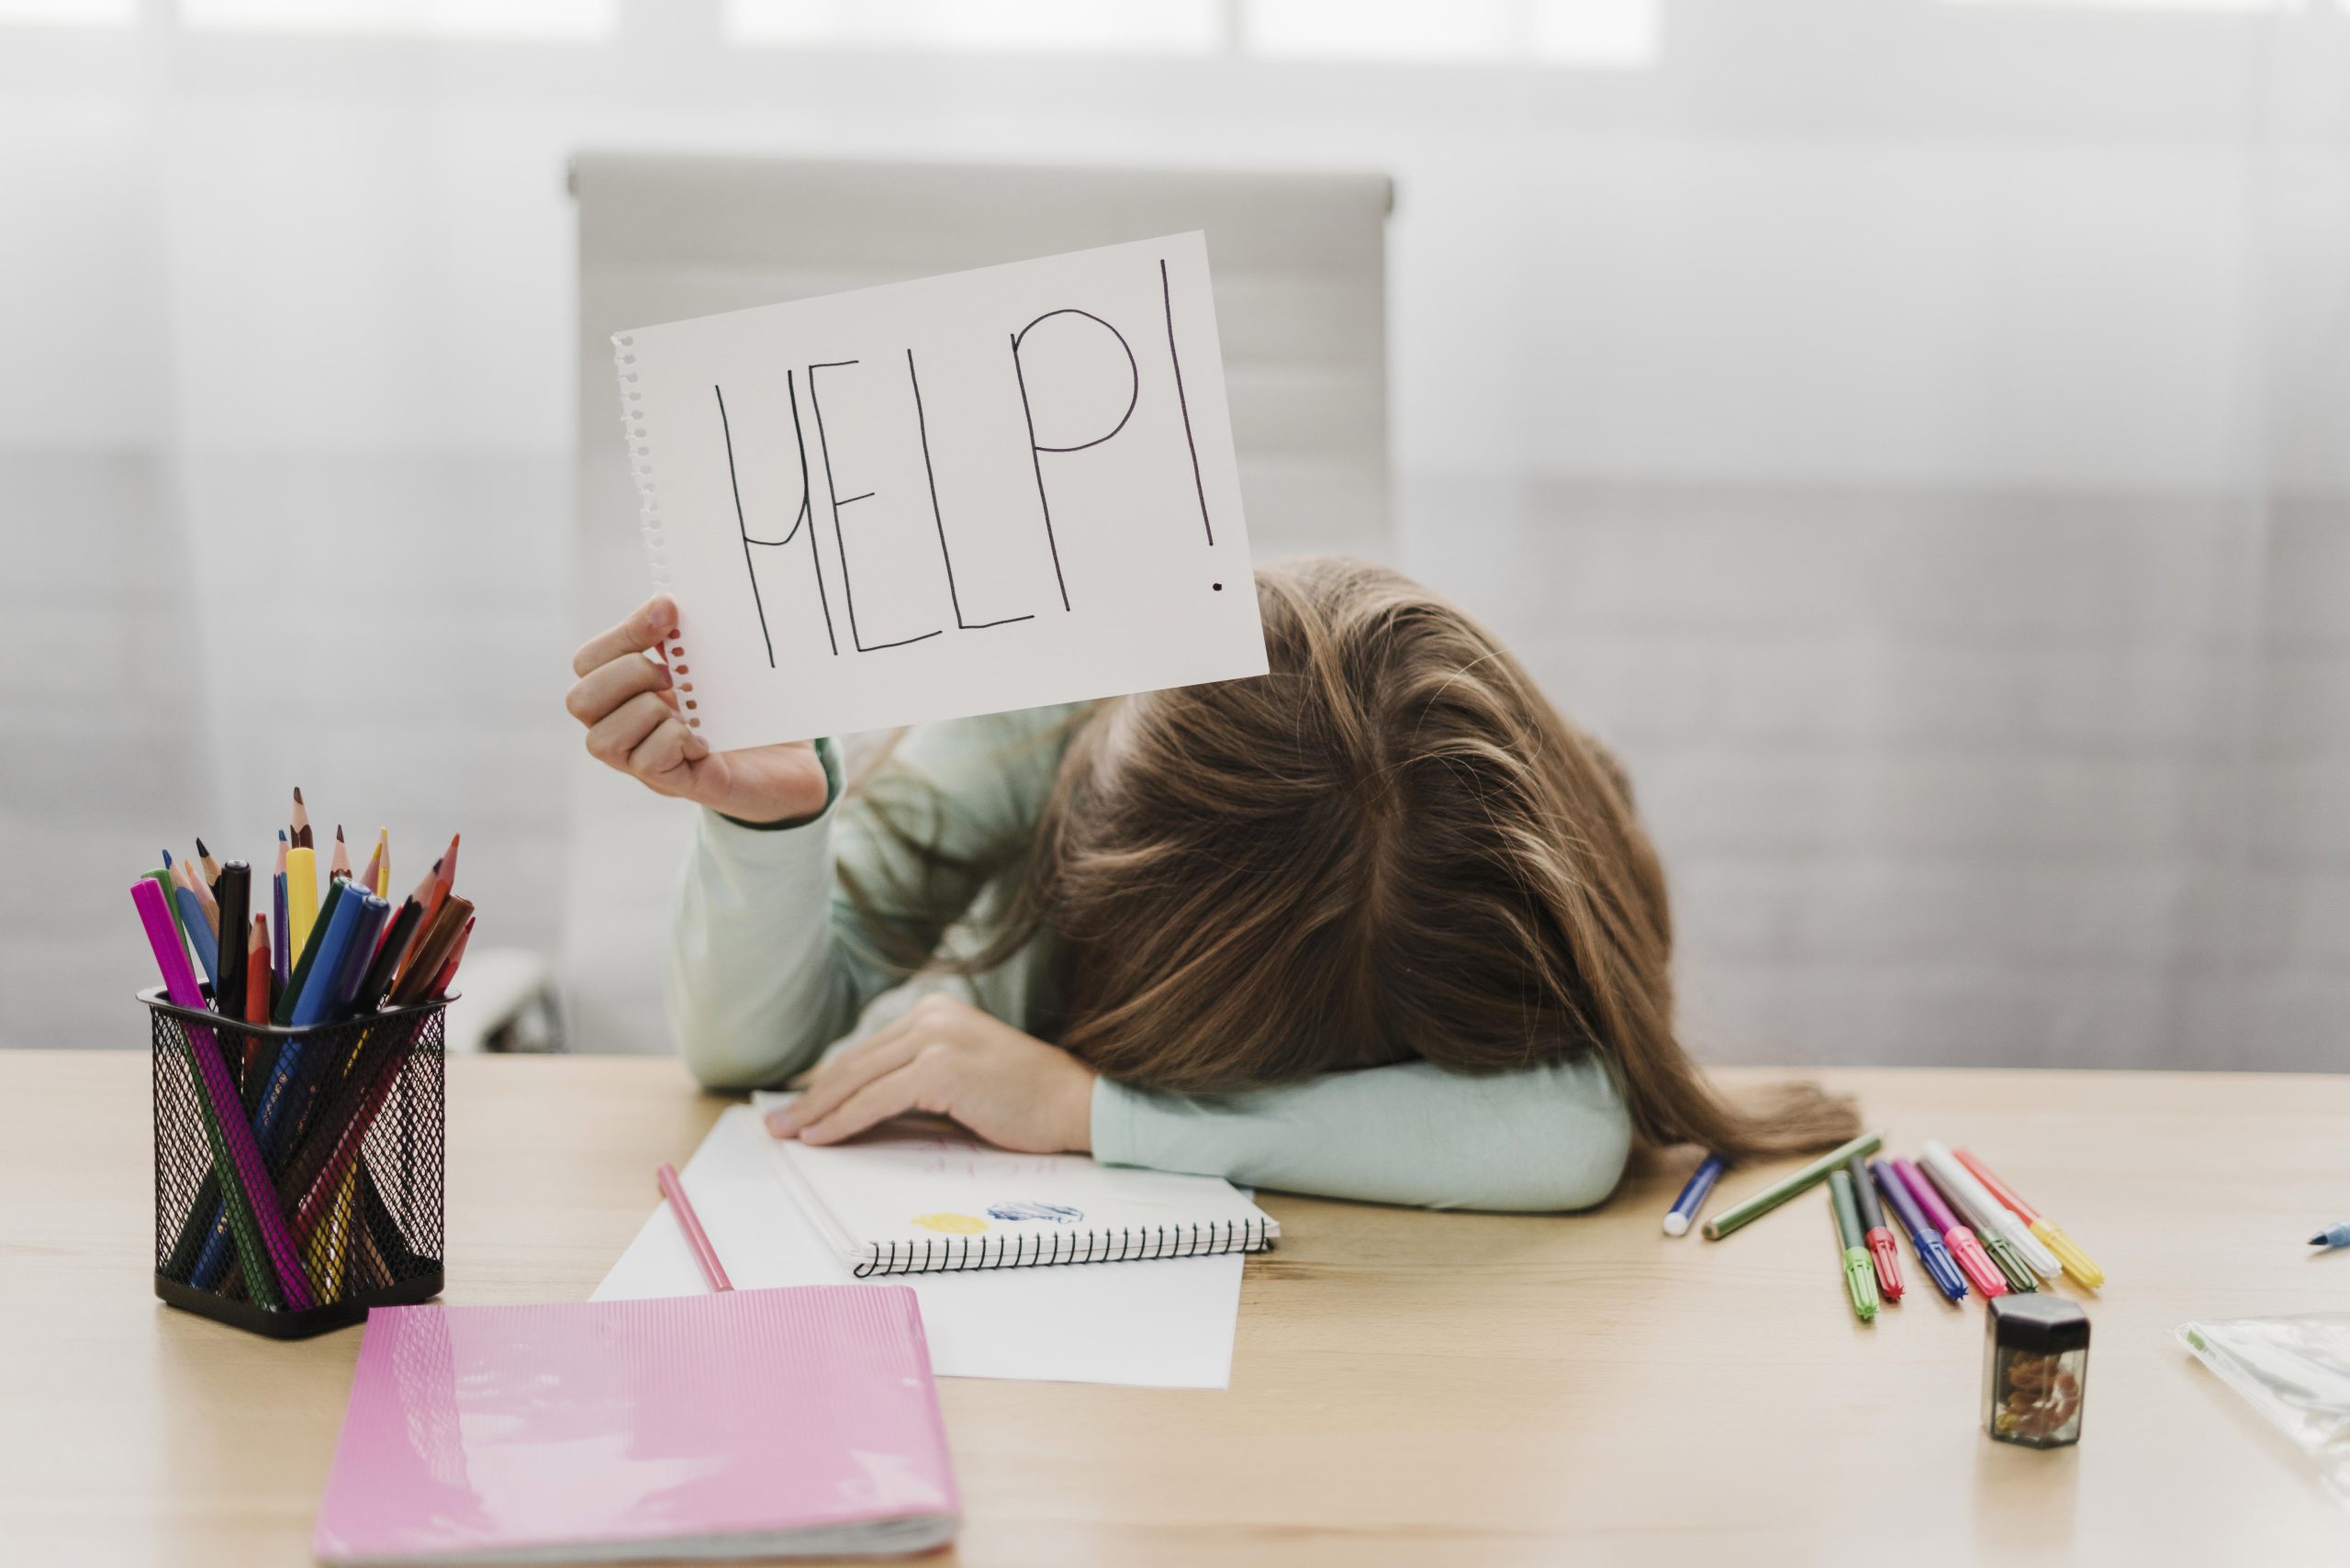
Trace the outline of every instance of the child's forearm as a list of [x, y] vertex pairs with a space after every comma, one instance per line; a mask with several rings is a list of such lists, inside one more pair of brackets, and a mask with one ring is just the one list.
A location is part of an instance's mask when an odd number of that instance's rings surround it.
[[[833, 803], [805, 824], [783, 829], [749, 828], [705, 810], [677, 891], [667, 987], [670, 1018], [683, 1058], [699, 1081], [711, 1088], [736, 1089], [777, 1085], [807, 1066], [853, 1023], [863, 995], [854, 966], [833, 928]], [[826, 746], [824, 756], [837, 793], [837, 767]]]
[[1357, 1200], [1430, 1207], [1547, 1213], [1589, 1207], [1604, 1200], [1620, 1178], [1630, 1147], [1629, 1118], [1602, 1064], [1588, 1058], [1500, 1076], [1471, 1077], [1419, 1062], [1329, 1075], [1281, 1088], [1206, 1098], [1152, 1093], [1099, 1081], [1093, 1100], [1092, 1152], [1102, 1161], [1224, 1176], [1248, 1185]]

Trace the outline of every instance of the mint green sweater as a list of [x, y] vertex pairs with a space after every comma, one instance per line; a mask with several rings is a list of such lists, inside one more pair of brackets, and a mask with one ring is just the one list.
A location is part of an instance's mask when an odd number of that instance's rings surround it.
[[[1620, 1178], [1631, 1142], [1628, 1113], [1604, 1066], [1591, 1056], [1497, 1076], [1465, 1076], [1421, 1061], [1329, 1074], [1295, 1084], [1212, 1097], [1168, 1095], [1097, 1079], [1091, 1107], [1092, 1152], [1101, 1161], [1220, 1176], [1246, 1185], [1406, 1205], [1526, 1211], [1573, 1210], [1601, 1203]], [[732, 1090], [775, 1086], [807, 1068], [854, 1025], [866, 1004], [902, 978], [879, 962], [856, 910], [834, 885], [837, 867], [862, 872], [867, 885], [893, 886], [906, 851], [871, 821], [856, 795], [843, 801], [833, 748], [820, 743], [832, 787], [825, 811], [807, 823], [781, 829], [748, 827], [705, 810], [677, 890], [668, 992], [672, 1018], [688, 1066], [706, 1086]], [[910, 770], [933, 787], [906, 798], [931, 801], [926, 828], [947, 853], [965, 856], [1031, 834], [1053, 779], [1072, 709], [1045, 709], [918, 726], [902, 736], [888, 766]], [[1050, 938], [1040, 936], [1007, 964], [971, 978], [966, 995], [994, 1016], [1031, 1032], [1050, 1028]], [[906, 912], [942, 952], [973, 951], [1002, 915], [1008, 885], [932, 879], [933, 907]]]

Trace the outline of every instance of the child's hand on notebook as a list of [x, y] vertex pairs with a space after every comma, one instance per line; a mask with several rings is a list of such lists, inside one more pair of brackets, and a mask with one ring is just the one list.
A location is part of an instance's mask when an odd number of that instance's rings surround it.
[[691, 690], [690, 666], [671, 667], [655, 655], [678, 626], [676, 604], [666, 596], [655, 596], [618, 624], [583, 644], [574, 658], [576, 681], [566, 695], [566, 709], [588, 729], [587, 748], [598, 760], [643, 782], [657, 793], [687, 799], [745, 822], [770, 823], [811, 817], [825, 808], [828, 782], [811, 743], [791, 743], [713, 754], [686, 722], [678, 708], [680, 685]]
[[899, 1114], [918, 1111], [947, 1116], [988, 1142], [1013, 1151], [1034, 1153], [1090, 1152], [1093, 1071], [1061, 1048], [1040, 1041], [956, 998], [934, 994], [923, 998], [894, 1023], [823, 1064], [798, 1099], [767, 1117], [771, 1132], [813, 1144], [839, 1142]]

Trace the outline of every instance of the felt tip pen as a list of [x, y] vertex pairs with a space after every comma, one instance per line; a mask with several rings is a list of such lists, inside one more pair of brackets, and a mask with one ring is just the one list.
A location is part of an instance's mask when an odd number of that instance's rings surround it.
[[2060, 1262], [2064, 1271], [2086, 1289], [2101, 1289], [2105, 1277], [2102, 1271], [2058, 1226], [2033, 1209], [1974, 1155], [1964, 1148], [1953, 1148], [1953, 1156], [2000, 1203], [2011, 1210]]
[[1950, 1256], [1973, 1287], [1986, 1298], [2008, 1294], [2009, 1282], [1977, 1241], [1973, 1232], [1960, 1223], [1919, 1168], [1907, 1159], [1896, 1158], [1888, 1162], [1932, 1227], [1940, 1233]]
[[1929, 1139], [1921, 1145], [1920, 1160], [1930, 1172], [1964, 1196], [1966, 1204], [1983, 1216], [1975, 1222], [1979, 1231], [1987, 1223], [1992, 1233], [2003, 1238], [2039, 1277], [2053, 1278], [2064, 1271], [2060, 1258], [2031, 1233], [2025, 1218], [1986, 1185], [1946, 1145]]
[[2037, 1276], [2004, 1236], [1998, 1231], [1991, 1217], [1972, 1195], [1947, 1176], [1947, 1162], [1930, 1162], [1921, 1158], [1917, 1166], [1954, 1213], [1971, 1227], [1975, 1239], [2014, 1293], [2025, 1294], [2038, 1291]]
[[2344, 1222], [2321, 1232], [2311, 1238], [2311, 1245], [2330, 1249], [2350, 1247], [2350, 1222]]
[[1898, 1303], [1905, 1292], [1894, 1235], [1887, 1225], [1866, 1164], [1861, 1157], [1853, 1156], [1846, 1164], [1852, 1187], [1859, 1218], [1873, 1260], [1878, 1292], [1886, 1303]]
[[1951, 1258], [1939, 1233], [1934, 1230], [1904, 1183], [1885, 1160], [1872, 1160], [1868, 1165], [1874, 1183], [1907, 1230], [1919, 1263], [1937, 1288], [1953, 1305], [1962, 1301], [1968, 1292], [1966, 1280]]
[[1874, 1264], [1863, 1237], [1856, 1198], [1856, 1189], [1847, 1168], [1838, 1167], [1829, 1174], [1830, 1206], [1834, 1226], [1842, 1254], [1843, 1271], [1849, 1298], [1855, 1316], [1864, 1323], [1873, 1321], [1880, 1307]]
[[1689, 1230], [1696, 1214], [1729, 1163], [1721, 1157], [1709, 1154], [1690, 1177], [1662, 1223], [1663, 1234], [1672, 1237], [1681, 1237]]
[[1854, 1154], [1868, 1155], [1881, 1148], [1881, 1134], [1867, 1133], [1830, 1152], [1705, 1223], [1702, 1233], [1709, 1240], [1717, 1240], [1749, 1224], [1826, 1179], [1830, 1171], [1840, 1168]]

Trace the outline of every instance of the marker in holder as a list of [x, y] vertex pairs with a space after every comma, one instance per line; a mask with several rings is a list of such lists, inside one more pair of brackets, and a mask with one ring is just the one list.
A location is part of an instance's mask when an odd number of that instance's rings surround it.
[[[152, 1041], [156, 1295], [169, 1305], [273, 1338], [300, 1338], [361, 1321], [373, 1306], [423, 1302], [442, 1289], [446, 998], [304, 1028], [256, 1025], [171, 1003], [159, 987], [139, 993], [150, 1014]], [[265, 1121], [255, 1114], [274, 1079], [281, 1103]], [[258, 1154], [258, 1171], [236, 1156]], [[222, 1117], [241, 1119], [242, 1137]]]

